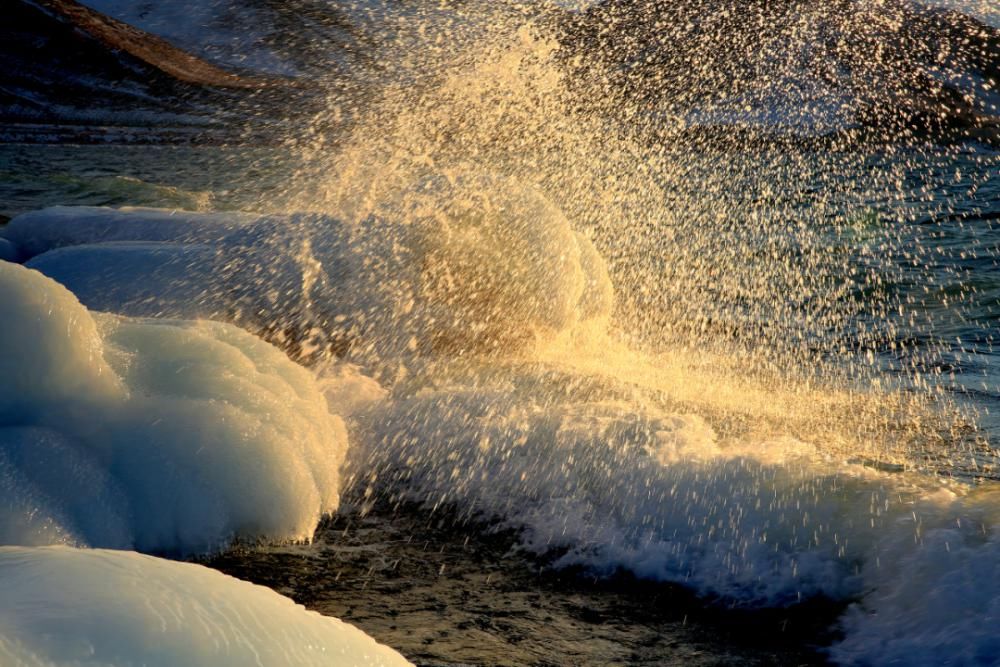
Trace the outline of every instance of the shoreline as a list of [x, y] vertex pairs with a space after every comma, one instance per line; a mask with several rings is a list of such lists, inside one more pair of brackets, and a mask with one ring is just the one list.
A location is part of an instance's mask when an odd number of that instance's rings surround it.
[[348, 507], [322, 522], [311, 545], [241, 546], [196, 561], [232, 576], [271, 588], [312, 610], [351, 623], [420, 666], [503, 665], [830, 665], [821, 647], [836, 639], [835, 626], [846, 603], [813, 599], [792, 607], [764, 609], [729, 609], [697, 597], [682, 585], [644, 581], [623, 573], [599, 579], [580, 569], [553, 570], [546, 561], [516, 549], [516, 533], [477, 523], [454, 522], [448, 514], [428, 514], [413, 507], [379, 508], [365, 516]]

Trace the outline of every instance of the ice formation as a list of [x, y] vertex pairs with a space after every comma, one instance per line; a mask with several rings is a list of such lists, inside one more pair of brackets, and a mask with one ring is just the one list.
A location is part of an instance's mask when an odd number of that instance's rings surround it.
[[178, 213], [145, 209], [53, 208], [16, 217], [2, 234], [33, 267], [67, 286], [89, 308], [134, 316], [205, 317], [230, 321], [273, 338], [316, 336], [349, 348], [356, 358], [395, 357], [402, 353], [475, 353], [518, 350], [586, 321], [608, 318], [613, 302], [607, 270], [588, 239], [573, 230], [561, 212], [533, 189], [500, 179], [453, 180], [430, 176], [361, 221], [350, 223], [320, 213], [266, 216]]
[[84, 244], [139, 241], [169, 243], [206, 244], [217, 242], [239, 227], [255, 220], [258, 216], [236, 213], [197, 213], [173, 210], [130, 207], [120, 208], [56, 206], [18, 215], [3, 228], [2, 236], [17, 248], [22, 262], [54, 248]]
[[[351, 626], [306, 610], [273, 592], [196, 565], [171, 562], [130, 552], [35, 545], [78, 545], [173, 553], [199, 552], [221, 547], [234, 538], [309, 539], [321, 514], [335, 510], [339, 501], [339, 469], [347, 443], [343, 420], [330, 414], [327, 400], [343, 401], [345, 415], [381, 398], [381, 387], [348, 367], [340, 367], [320, 385], [312, 375], [269, 344], [231, 325], [207, 321], [136, 319], [88, 311], [68, 290], [35, 270], [0, 261], [0, 344], [7, 353], [0, 357], [0, 562], [0, 663], [14, 667], [92, 665], [407, 665], [406, 659]], [[198, 246], [179, 245], [181, 253]]]
[[278, 667], [343, 666], [397, 667], [410, 664], [402, 656], [340, 620], [309, 611], [268, 589], [244, 582], [199, 565], [173, 562], [134, 553], [61, 547], [28, 548], [0, 547], [0, 663], [8, 667], [68, 667], [72, 665], [174, 667], [181, 665]]
[[0, 373], [5, 379], [0, 388], [0, 535], [3, 543], [29, 545], [55, 542], [166, 552], [201, 551], [217, 547], [232, 538], [308, 539], [321, 514], [335, 509], [339, 499], [339, 469], [346, 447], [346, 433], [341, 418], [332, 415], [312, 375], [272, 346], [233, 326], [206, 321], [138, 320], [88, 312], [68, 290], [37, 272], [14, 264], [0, 262], [0, 317], [7, 323], [0, 331]]

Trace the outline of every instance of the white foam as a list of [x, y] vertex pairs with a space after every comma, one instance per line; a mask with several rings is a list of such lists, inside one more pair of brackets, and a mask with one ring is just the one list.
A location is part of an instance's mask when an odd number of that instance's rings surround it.
[[[816, 450], [790, 438], [746, 443], [720, 443], [713, 429], [698, 415], [666, 412], [650, 403], [608, 398], [609, 389], [580, 376], [548, 377], [519, 372], [480, 382], [478, 387], [446, 384], [382, 403], [363, 420], [362, 433], [349, 457], [352, 472], [378, 477], [380, 485], [435, 505], [452, 504], [525, 528], [524, 545], [534, 550], [567, 549], [561, 564], [584, 564], [606, 573], [622, 566], [643, 577], [684, 581], [706, 595], [725, 596], [742, 603], [781, 604], [819, 593], [840, 597], [860, 591], [852, 566], [871, 546], [876, 528], [867, 524], [873, 493], [880, 496], [881, 479], [871, 480], [865, 470], [826, 468], [805, 458]], [[850, 537], [850, 547], [837, 543], [834, 533]], [[820, 533], [820, 544], [812, 545], [815, 530]]]
[[238, 580], [198, 565], [166, 561], [133, 553], [60, 547], [42, 548], [0, 548], [0, 663], [8, 667], [49, 667], [79, 665], [118, 667], [137, 665], [172, 667], [190, 665], [279, 667], [324, 665], [391, 666], [410, 665], [403, 657], [342, 621], [311, 612], [266, 588]]
[[342, 421], [331, 415], [313, 377], [272, 346], [232, 326], [211, 322], [135, 320], [89, 313], [67, 290], [39, 273], [16, 265], [0, 262], [0, 319], [8, 323], [0, 331], [0, 371], [5, 379], [0, 388], [0, 525], [6, 543], [31, 544], [57, 542], [178, 552], [214, 549], [233, 537], [308, 540], [321, 514], [337, 508], [340, 465], [347, 443]]
[[363, 414], [382, 403], [388, 397], [388, 392], [375, 380], [365, 375], [359, 367], [351, 364], [336, 363], [317, 370], [319, 384], [329, 404], [337, 407], [338, 414], [346, 418], [359, 414]]
[[996, 631], [1000, 613], [1000, 533], [995, 529], [1000, 521], [1000, 509], [994, 488], [987, 486], [959, 496], [943, 492], [926, 496], [911, 516], [897, 518], [913, 530], [892, 529], [880, 540], [878, 562], [869, 565], [868, 594], [851, 608], [842, 621], [845, 638], [833, 647], [832, 657], [842, 664], [903, 664], [921, 666], [994, 664], [1000, 654], [1000, 636]]
[[861, 599], [844, 620], [846, 637], [831, 654], [845, 664], [983, 664], [996, 654], [995, 617], [1000, 590], [997, 529], [1000, 507], [991, 486], [973, 489], [913, 474], [880, 472], [824, 453], [822, 443], [806, 443], [790, 437], [721, 439], [700, 416], [668, 411], [624, 386], [549, 367], [540, 369], [515, 368], [478, 374], [475, 380], [443, 379], [395, 388], [395, 398], [380, 403], [362, 419], [356, 448], [349, 455], [349, 467], [378, 495], [379, 491], [497, 519], [521, 529], [524, 548], [561, 554], [555, 565], [582, 565], [602, 574], [622, 568], [644, 578], [685, 583], [705, 596], [741, 606], [786, 605], [821, 594], [839, 600]]

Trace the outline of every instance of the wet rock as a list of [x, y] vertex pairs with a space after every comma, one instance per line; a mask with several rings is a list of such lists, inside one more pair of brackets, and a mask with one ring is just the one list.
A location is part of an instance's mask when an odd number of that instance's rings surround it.
[[700, 600], [681, 586], [640, 581], [624, 573], [599, 580], [583, 570], [552, 570], [546, 558], [535, 558], [516, 550], [516, 534], [442, 515], [430, 519], [419, 508], [379, 506], [369, 515], [346, 510], [320, 528], [312, 545], [235, 549], [205, 562], [223, 572], [280, 590], [310, 608], [345, 619], [420, 665], [685, 665], [824, 665], [826, 657], [813, 647], [833, 639], [829, 630], [843, 606], [817, 599], [792, 608], [763, 611], [731, 610]]

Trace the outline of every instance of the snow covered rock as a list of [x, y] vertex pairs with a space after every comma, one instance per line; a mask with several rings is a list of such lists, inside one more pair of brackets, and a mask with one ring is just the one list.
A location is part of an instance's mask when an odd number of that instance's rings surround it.
[[256, 665], [260, 667], [312, 666], [391, 667], [410, 665], [401, 655], [340, 620], [309, 611], [266, 588], [244, 582], [199, 565], [173, 562], [133, 553], [60, 547], [38, 548], [0, 548], [0, 664], [11, 667], [88, 665], [114, 667], [140, 664], [149, 667], [216, 667]]
[[7, 544], [45, 544], [53, 542], [165, 552], [189, 552], [215, 549], [234, 537], [308, 540], [320, 516], [338, 507], [339, 469], [347, 445], [343, 420], [331, 414], [312, 374], [290, 361], [280, 350], [233, 326], [209, 321], [137, 320], [91, 313], [65, 288], [35, 271], [13, 264], [0, 262], [0, 349], [0, 509], [0, 539]]

